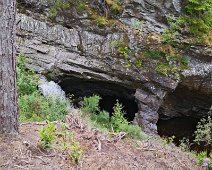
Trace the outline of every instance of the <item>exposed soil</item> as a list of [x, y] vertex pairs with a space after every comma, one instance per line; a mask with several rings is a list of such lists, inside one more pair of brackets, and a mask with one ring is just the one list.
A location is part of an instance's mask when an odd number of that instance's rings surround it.
[[142, 170], [167, 170], [171, 169], [178, 170], [198, 170], [202, 168], [197, 165], [196, 162], [191, 154], [184, 152], [172, 144], [168, 145], [164, 145], [158, 137], [154, 139], [145, 140], [141, 141], [137, 140], [122, 139], [123, 133], [117, 134], [110, 138], [96, 130], [85, 128], [78, 119], [74, 119], [70, 116], [67, 123], [70, 125], [70, 131], [75, 132], [75, 137], [80, 143], [83, 150], [83, 157], [79, 164], [77, 165], [70, 160], [61, 152], [56, 149], [53, 149], [49, 152], [42, 151], [38, 146], [39, 137], [37, 131], [47, 123], [26, 123], [20, 125], [20, 133], [19, 137], [11, 139], [7, 138], [0, 138], [0, 170], [17, 170], [21, 169], [32, 170], [66, 170], [70, 169], [101, 170]]

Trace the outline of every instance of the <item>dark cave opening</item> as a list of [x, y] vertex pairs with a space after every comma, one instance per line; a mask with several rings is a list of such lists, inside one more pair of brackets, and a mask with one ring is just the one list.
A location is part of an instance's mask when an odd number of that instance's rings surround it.
[[177, 117], [165, 120], [161, 119], [160, 118], [157, 124], [158, 130], [158, 134], [163, 137], [168, 137], [175, 136], [176, 138], [176, 144], [179, 144], [179, 140], [183, 139], [184, 137], [189, 139], [190, 141], [194, 140], [194, 132], [196, 131], [196, 127], [200, 119], [196, 118], [188, 117], [182, 116], [184, 117]]
[[138, 112], [138, 107], [134, 100], [116, 96], [101, 96], [102, 98], [102, 100], [100, 100], [100, 106], [101, 110], [104, 110], [110, 113], [110, 115], [113, 111], [113, 108], [117, 100], [122, 104], [123, 108], [123, 110], [126, 114], [125, 115], [125, 119], [126, 117], [128, 121], [131, 122], [134, 120], [135, 114], [136, 113]]
[[134, 93], [135, 95], [135, 89], [131, 89], [121, 85], [102, 81], [87, 80], [74, 77], [70, 77], [66, 78], [60, 78], [60, 80], [59, 84], [66, 93], [66, 94], [73, 95], [73, 99], [76, 105], [77, 105], [78, 102], [82, 101], [83, 97], [87, 96], [98, 95], [102, 98], [100, 101], [100, 109], [109, 112], [110, 114], [113, 112], [113, 108], [117, 100], [121, 103], [123, 107], [123, 111], [125, 111], [125, 117], [129, 122], [133, 121], [135, 115], [138, 111], [138, 106], [135, 100]]
[[200, 145], [200, 146], [194, 143], [196, 127], [202, 118], [207, 118], [209, 114], [209, 109], [211, 105], [211, 96], [209, 95], [203, 94], [196, 90], [191, 90], [184, 86], [179, 84], [175, 91], [169, 94], [165, 97], [161, 106], [158, 111], [159, 115], [159, 119], [157, 125], [158, 130], [158, 134], [162, 137], [169, 137], [174, 136], [176, 137], [174, 141], [175, 145], [179, 145], [181, 139], [185, 138], [189, 139], [191, 145], [191, 149], [198, 151], [206, 150], [211, 149], [210, 146], [206, 146]]

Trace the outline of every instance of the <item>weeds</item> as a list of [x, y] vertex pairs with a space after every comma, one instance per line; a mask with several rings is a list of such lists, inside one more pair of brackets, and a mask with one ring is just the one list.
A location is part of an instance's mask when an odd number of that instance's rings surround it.
[[183, 137], [180, 141], [179, 147], [184, 151], [190, 151], [190, 143], [189, 139], [184, 137], [184, 139]]
[[26, 59], [24, 55], [20, 54], [18, 58], [17, 77], [18, 98], [18, 102], [20, 114], [19, 120], [22, 122], [27, 121], [38, 121], [47, 120], [51, 121], [60, 120], [64, 120], [66, 115], [68, 114], [68, 109], [69, 101], [62, 100], [58, 99], [54, 99], [51, 97], [46, 97], [42, 96], [38, 90], [38, 76], [33, 72], [26, 69]]
[[100, 110], [99, 106], [99, 102], [101, 98], [101, 97], [97, 95], [94, 95], [90, 97], [84, 97], [83, 102], [83, 107], [82, 109], [84, 112], [97, 114]]
[[80, 143], [75, 140], [74, 135], [73, 133], [69, 132], [69, 131], [66, 124], [64, 123], [60, 123], [61, 130], [59, 132], [58, 130], [53, 123], [49, 122], [48, 122], [46, 127], [41, 128], [38, 132], [40, 137], [40, 139], [39, 146], [43, 149], [49, 151], [53, 146], [54, 145], [56, 150], [57, 149], [62, 150], [67, 156], [69, 158], [76, 163], [79, 163], [80, 159], [81, 160], [83, 152], [81, 148]]
[[195, 132], [195, 140], [193, 140], [199, 144], [210, 145], [212, 145], [212, 119], [209, 115], [207, 119], [203, 118], [198, 124], [197, 126], [197, 130]]
[[162, 141], [162, 143], [165, 145], [172, 143], [173, 143], [176, 137], [174, 136], [170, 136], [172, 137], [164, 138]]
[[196, 156], [197, 159], [199, 164], [200, 165], [207, 170], [212, 170], [212, 154], [208, 155], [210, 156], [208, 158], [207, 152], [203, 151], [204, 152], [201, 152], [198, 154]]
[[79, 143], [79, 142], [76, 141], [74, 137], [74, 134], [69, 132], [69, 130], [67, 128], [66, 124], [62, 123], [61, 126], [61, 130], [59, 144], [60, 142], [61, 149], [67, 153], [68, 157], [76, 163], [79, 163], [80, 159], [81, 160], [83, 152]]
[[99, 104], [99, 100], [102, 99], [98, 96], [92, 96], [90, 97], [85, 97], [84, 100], [84, 104], [83, 111], [89, 111], [90, 115], [89, 116], [94, 125], [101, 129], [106, 129], [113, 132], [126, 132], [128, 137], [133, 138], [141, 138], [142, 136], [141, 128], [140, 127], [136, 125], [130, 124], [124, 116], [125, 113], [122, 111], [123, 107], [122, 104], [121, 104], [117, 101], [113, 109], [114, 109], [111, 118], [109, 113], [105, 111], [100, 111]]
[[46, 128], [42, 128], [38, 131], [39, 133], [40, 139], [41, 139], [39, 143], [39, 145], [43, 148], [41, 149], [47, 150], [51, 149], [55, 139], [56, 139], [55, 133], [56, 131], [56, 129], [53, 123], [49, 122], [48, 121], [47, 126]]

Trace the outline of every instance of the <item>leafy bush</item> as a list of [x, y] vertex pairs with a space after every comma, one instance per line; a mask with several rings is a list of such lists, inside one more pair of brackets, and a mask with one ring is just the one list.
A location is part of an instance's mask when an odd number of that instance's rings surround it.
[[136, 125], [130, 124], [129, 123], [125, 117], [124, 119], [124, 114], [126, 114], [122, 111], [123, 107], [117, 100], [117, 102], [114, 107], [114, 112], [112, 114], [111, 120], [111, 124], [112, 130], [114, 130], [116, 132], [120, 132], [122, 131], [127, 132], [128, 137], [135, 138], [140, 138], [141, 136], [141, 129], [140, 127]]
[[117, 101], [117, 102], [114, 107], [114, 112], [112, 114], [111, 121], [112, 127], [115, 132], [119, 132], [122, 131], [122, 127], [120, 126], [128, 125], [128, 121], [124, 118], [124, 114], [125, 114], [122, 110], [123, 108], [121, 104]]
[[106, 25], [108, 21], [106, 20], [108, 19], [102, 16], [96, 16], [95, 21], [97, 26], [98, 26], [102, 27]]
[[64, 100], [64, 101], [59, 100], [61, 99], [56, 99], [56, 100], [50, 97], [46, 97], [42, 96], [39, 92], [35, 92], [29, 95], [20, 96], [18, 101], [20, 113], [20, 118], [19, 118], [21, 122], [28, 121], [38, 121], [47, 120], [52, 121], [61, 120], [65, 120], [65, 117], [68, 113], [68, 102]]
[[97, 114], [97, 112], [98, 114], [100, 110], [99, 106], [99, 102], [101, 98], [101, 97], [97, 95], [95, 95], [88, 97], [84, 97], [83, 102], [83, 107], [82, 109], [84, 112]]
[[164, 145], [171, 144], [169, 143], [173, 143], [176, 137], [175, 136], [171, 136], [167, 138], [164, 138], [162, 141], [162, 142]]
[[212, 1], [210, 0], [189, 0], [187, 5], [185, 6], [184, 10], [186, 15], [183, 16], [183, 20], [184, 19], [186, 24], [188, 24], [190, 31], [195, 34], [199, 35], [206, 34], [210, 31], [212, 30]]
[[18, 76], [17, 74], [17, 79], [18, 97], [19, 95], [18, 102], [19, 106], [20, 116], [19, 118], [21, 122], [26, 121], [38, 121], [47, 120], [51, 121], [60, 120], [64, 120], [68, 112], [68, 101], [58, 99], [54, 99], [50, 97], [46, 97], [42, 96], [38, 90], [38, 77], [35, 73], [31, 71], [26, 69], [26, 59], [24, 55], [20, 54], [18, 58], [17, 70]]
[[208, 152], [202, 151], [204, 152], [200, 152], [200, 153], [196, 155], [196, 157], [198, 161], [199, 165], [203, 166], [206, 170], [212, 170], [212, 154], [210, 154], [208, 158], [207, 153]]
[[24, 55], [25, 54], [20, 53], [18, 57], [17, 64], [17, 88], [19, 96], [25, 95], [27, 94], [31, 94], [36, 91], [37, 91], [38, 83], [38, 76], [32, 71], [26, 69], [26, 63], [27, 61]]
[[74, 135], [73, 133], [69, 132], [69, 131], [66, 124], [64, 123], [60, 123], [61, 130], [60, 131], [56, 128], [54, 124], [50, 122], [48, 122], [46, 127], [41, 128], [38, 132], [40, 137], [39, 145], [45, 150], [50, 150], [52, 147], [54, 145], [56, 149], [62, 150], [70, 159], [77, 163], [79, 162], [82, 156], [83, 152], [81, 148], [80, 143], [75, 140]]
[[111, 11], [115, 13], [118, 13], [122, 11], [121, 1], [119, 0], [105, 0], [106, 4], [110, 7]]
[[39, 133], [40, 139], [41, 139], [39, 143], [42, 148], [46, 150], [49, 149], [51, 149], [55, 139], [56, 139], [55, 133], [56, 131], [56, 129], [53, 123], [49, 122], [48, 123], [46, 128], [42, 128], [38, 131]]
[[61, 126], [60, 140], [59, 142], [62, 149], [64, 151], [67, 153], [68, 157], [76, 163], [79, 163], [80, 159], [81, 160], [83, 152], [81, 148], [80, 143], [75, 140], [74, 135], [73, 133], [69, 132], [69, 130], [67, 128], [66, 124], [62, 123]]
[[160, 51], [153, 50], [149, 49], [145, 50], [144, 56], [145, 55], [147, 57], [154, 59], [160, 59], [164, 57], [165, 57], [165, 53], [164, 53]]
[[197, 126], [197, 130], [195, 132], [195, 140], [193, 140], [199, 144], [212, 145], [212, 119], [209, 115], [207, 119], [204, 118], [199, 122]]
[[108, 128], [108, 127], [110, 123], [110, 116], [108, 112], [104, 111], [100, 111], [99, 114], [92, 114], [91, 119], [95, 122], [96, 122], [102, 126], [106, 128]]
[[124, 114], [125, 114], [122, 110], [123, 108], [121, 104], [117, 101], [117, 103], [115, 104], [111, 119], [109, 113], [105, 111], [100, 111], [99, 105], [99, 101], [101, 98], [101, 97], [94, 95], [95, 96], [88, 97], [84, 97], [84, 102], [83, 111], [86, 112], [90, 113], [90, 117], [91, 121], [93, 121], [95, 126], [99, 128], [105, 129], [105, 128], [109, 130], [109, 131], [120, 132], [127, 132], [127, 136], [131, 138], [138, 138], [142, 137], [141, 129], [139, 126], [135, 125], [129, 123], [125, 117], [124, 119]]
[[180, 141], [179, 147], [184, 151], [190, 151], [190, 143], [189, 139], [184, 137], [184, 139], [183, 137]]

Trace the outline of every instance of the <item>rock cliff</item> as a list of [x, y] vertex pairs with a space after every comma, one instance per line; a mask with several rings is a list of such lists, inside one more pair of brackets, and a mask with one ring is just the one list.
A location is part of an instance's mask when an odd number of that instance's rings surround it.
[[[154, 1], [156, 0], [125, 0], [122, 5], [122, 9], [114, 17], [110, 14], [110, 10], [103, 0], [91, 1], [84, 6], [91, 5], [99, 14], [106, 15], [111, 19], [111, 24], [102, 25], [97, 23], [88, 11], [78, 11], [74, 6], [67, 10], [61, 10], [54, 19], [50, 20], [47, 16], [55, 1], [45, 0], [19, 0], [17, 23], [17, 37], [18, 51], [25, 53], [29, 61], [28, 68], [33, 69], [49, 78], [58, 82], [67, 93], [74, 93], [79, 96], [91, 95], [95, 93], [105, 96], [115, 96], [127, 99], [136, 102], [138, 109], [134, 119], [147, 133], [157, 133], [157, 128], [156, 124], [159, 118], [167, 118], [184, 115], [189, 116], [198, 116], [202, 117], [207, 114], [209, 108], [212, 103], [212, 48], [205, 46], [193, 46], [182, 51], [189, 57], [189, 64], [188, 69], [182, 72], [184, 77], [181, 81], [173, 75], [165, 76], [158, 73], [155, 69], [158, 61], [148, 58], [143, 58], [140, 53], [143, 42], [147, 40], [156, 43], [161, 40], [157, 35], [163, 32], [167, 27], [166, 16], [170, 14], [178, 15], [184, 3], [176, 0]], [[124, 43], [125, 52], [120, 50], [117, 54], [117, 46]], [[138, 63], [142, 60], [142, 65]]]

